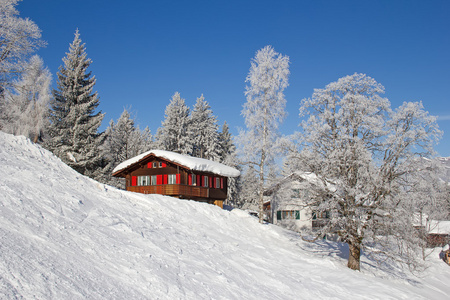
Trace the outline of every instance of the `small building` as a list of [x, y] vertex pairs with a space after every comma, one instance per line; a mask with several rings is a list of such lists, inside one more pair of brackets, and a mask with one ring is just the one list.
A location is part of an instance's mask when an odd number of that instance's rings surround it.
[[431, 248], [438, 247], [442, 247], [446, 245], [450, 244], [450, 221], [437, 221], [433, 220], [428, 223], [426, 227], [426, 237], [427, 247]]
[[302, 230], [312, 231], [321, 227], [328, 223], [330, 216], [328, 212], [320, 212], [312, 210], [308, 205], [311, 201], [311, 197], [309, 189], [310, 184], [318, 184], [317, 178], [314, 173], [304, 172], [295, 172], [284, 178], [264, 191], [264, 196], [269, 199], [263, 207], [267, 207], [266, 214], [272, 223], [296, 231], [304, 231]]
[[227, 197], [228, 177], [237, 177], [241, 174], [238, 170], [220, 163], [200, 158], [193, 157], [169, 151], [159, 150], [151, 150], [121, 163], [113, 171], [113, 176], [125, 178], [125, 182], [126, 190], [146, 194], [158, 194], [176, 197], [182, 199], [189, 199], [214, 204], [223, 208], [223, 202]]

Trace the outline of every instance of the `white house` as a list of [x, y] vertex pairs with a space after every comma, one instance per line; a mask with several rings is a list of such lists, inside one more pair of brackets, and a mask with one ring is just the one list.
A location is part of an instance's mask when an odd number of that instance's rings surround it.
[[302, 172], [298, 171], [282, 179], [277, 183], [268, 188], [264, 193], [268, 200], [265, 205], [268, 209], [267, 213], [272, 223], [288, 228], [295, 231], [309, 231], [314, 230], [322, 226], [328, 222], [329, 216], [328, 212], [319, 212], [314, 211], [306, 204], [310, 202], [311, 198], [308, 186], [311, 184], [319, 184], [319, 180], [315, 174], [307, 172]]

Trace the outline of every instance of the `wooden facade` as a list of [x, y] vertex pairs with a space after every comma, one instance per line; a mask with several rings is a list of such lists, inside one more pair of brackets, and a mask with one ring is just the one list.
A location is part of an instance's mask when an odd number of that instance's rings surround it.
[[126, 178], [126, 190], [146, 194], [158, 194], [176, 197], [182, 199], [189, 199], [217, 205], [223, 208], [223, 202], [227, 196], [227, 177], [207, 172], [201, 172], [192, 170], [187, 167], [154, 155], [149, 155], [141, 160], [123, 169], [113, 173], [113, 176]]

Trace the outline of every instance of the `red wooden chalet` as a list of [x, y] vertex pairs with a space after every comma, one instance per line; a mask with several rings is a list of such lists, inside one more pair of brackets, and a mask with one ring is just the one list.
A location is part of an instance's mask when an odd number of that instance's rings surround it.
[[223, 202], [227, 196], [228, 177], [236, 177], [240, 175], [239, 171], [233, 168], [214, 161], [188, 156], [173, 152], [161, 150], [152, 150], [123, 162], [114, 169], [112, 175], [116, 177], [122, 177], [126, 179], [126, 190], [146, 194], [157, 194], [166, 195], [183, 199], [190, 199], [215, 204], [223, 208]]

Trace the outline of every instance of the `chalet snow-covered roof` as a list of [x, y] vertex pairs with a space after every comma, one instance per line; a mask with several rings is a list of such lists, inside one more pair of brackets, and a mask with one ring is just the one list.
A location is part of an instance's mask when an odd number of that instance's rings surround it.
[[113, 174], [117, 173], [151, 156], [159, 157], [164, 159], [175, 163], [194, 171], [209, 172], [218, 175], [229, 177], [237, 177], [241, 174], [237, 169], [224, 165], [224, 164], [205, 159], [199, 158], [194, 157], [173, 152], [169, 151], [161, 150], [151, 150], [146, 152], [125, 161], [121, 163], [113, 170]]

